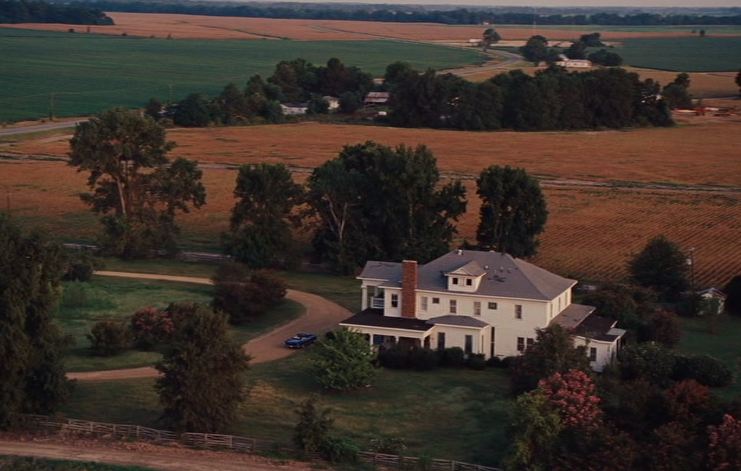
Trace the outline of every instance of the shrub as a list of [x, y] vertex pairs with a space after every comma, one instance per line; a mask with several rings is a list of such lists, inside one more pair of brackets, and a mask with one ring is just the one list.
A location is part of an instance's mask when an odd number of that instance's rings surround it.
[[646, 329], [649, 339], [668, 347], [674, 347], [679, 341], [681, 336], [681, 332], [677, 317], [674, 313], [663, 310], [656, 310], [651, 316]]
[[378, 354], [378, 361], [381, 366], [391, 369], [405, 369], [409, 368], [409, 361], [408, 352], [404, 349], [402, 349], [397, 346], [386, 348], [382, 348]]
[[103, 356], [110, 356], [115, 355], [127, 349], [130, 343], [130, 337], [128, 329], [122, 323], [114, 321], [100, 321], [93, 326], [90, 332], [87, 336], [91, 344], [91, 350], [94, 355]]
[[717, 359], [708, 355], [699, 355], [695, 356], [682, 356], [677, 359], [674, 368], [673, 377], [678, 380], [694, 379], [700, 384], [711, 387], [723, 387], [729, 385], [733, 379], [732, 372], [727, 366]]
[[321, 409], [318, 408], [316, 399], [312, 397], [302, 402], [300, 406], [295, 412], [299, 419], [294, 429], [294, 433], [293, 440], [298, 449], [305, 453], [311, 453], [320, 451], [322, 444], [326, 442], [333, 425], [334, 420], [331, 416], [331, 410], [327, 408]]
[[236, 325], [244, 323], [264, 313], [270, 308], [278, 303], [286, 296], [286, 286], [282, 279], [267, 271], [261, 271], [250, 274], [245, 266], [234, 263], [230, 263], [221, 266], [214, 277], [214, 296], [212, 307], [228, 314], [230, 322]]
[[448, 367], [461, 367], [465, 365], [465, 354], [463, 350], [459, 347], [452, 347], [451, 348], [447, 348], [442, 352], [442, 356], [441, 365]]
[[486, 361], [483, 354], [473, 354], [469, 356], [467, 362], [467, 366], [474, 370], [484, 370], [486, 366]]
[[373, 364], [375, 360], [375, 355], [364, 335], [344, 329], [336, 330], [332, 340], [318, 341], [312, 352], [312, 364], [315, 376], [320, 385], [326, 389], [341, 391], [346, 391], [369, 385], [375, 375], [375, 370]]
[[95, 270], [101, 268], [100, 264], [93, 259], [93, 257], [86, 253], [81, 253], [71, 256], [67, 264], [66, 270], [62, 280], [69, 281], [90, 281]]
[[361, 450], [353, 441], [347, 438], [333, 436], [329, 436], [321, 443], [319, 451], [323, 458], [333, 463], [356, 463], [358, 460], [358, 455]]
[[172, 314], [169, 310], [163, 311], [153, 307], [149, 307], [138, 310], [131, 318], [131, 329], [136, 347], [144, 349], [149, 349], [159, 344], [169, 341], [175, 330], [175, 325]]
[[661, 385], [667, 384], [668, 380], [673, 376], [673, 371], [677, 361], [675, 354], [670, 350], [654, 342], [648, 342], [636, 345], [630, 345], [624, 348], [621, 353], [619, 358], [622, 374], [625, 379], [643, 378], [654, 384]]
[[405, 451], [407, 447], [403, 438], [385, 435], [383, 435], [371, 440], [369, 444], [369, 451], [376, 453], [400, 455]]

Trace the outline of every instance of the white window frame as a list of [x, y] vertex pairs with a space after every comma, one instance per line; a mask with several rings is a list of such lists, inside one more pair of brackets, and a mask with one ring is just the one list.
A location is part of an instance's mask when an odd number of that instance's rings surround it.
[[522, 318], [523, 320], [523, 312], [522, 305], [518, 304], [517, 303], [514, 307], [515, 311], [515, 319], [521, 320]]
[[457, 314], [457, 300], [455, 299], [451, 299], [449, 302], [449, 310], [451, 314]]
[[497, 310], [498, 308], [498, 303], [496, 302], [488, 302], [487, 308], [490, 310]]
[[398, 308], [399, 302], [399, 298], [398, 294], [394, 293], [392, 293], [390, 299], [390, 304], [392, 308]]
[[421, 296], [420, 301], [420, 306], [422, 311], [427, 311], [428, 307], [428, 297], [426, 296]]
[[474, 301], [473, 304], [473, 312], [474, 316], [481, 316], [481, 302], [479, 301]]

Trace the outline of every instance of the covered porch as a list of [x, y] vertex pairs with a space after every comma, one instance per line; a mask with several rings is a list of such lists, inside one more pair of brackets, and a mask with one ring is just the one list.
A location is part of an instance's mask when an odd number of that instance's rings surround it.
[[375, 309], [366, 309], [340, 323], [341, 326], [365, 335], [371, 346], [388, 348], [396, 345], [412, 347], [430, 347], [430, 338], [433, 332], [434, 326], [421, 319], [384, 316], [382, 311]]

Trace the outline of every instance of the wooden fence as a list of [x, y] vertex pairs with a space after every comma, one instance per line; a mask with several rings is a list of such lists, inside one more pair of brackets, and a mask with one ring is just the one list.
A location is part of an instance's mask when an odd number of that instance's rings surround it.
[[[238, 436], [208, 433], [179, 433], [135, 425], [115, 424], [40, 415], [23, 414], [19, 416], [19, 426], [26, 430], [78, 435], [99, 438], [143, 441], [158, 444], [179, 444], [192, 448], [218, 450], [228, 450], [244, 453], [280, 452], [290, 454], [297, 454], [297, 450], [274, 441]], [[436, 471], [501, 471], [496, 468], [450, 460], [432, 459], [368, 452], [361, 452], [357, 455], [359, 460], [381, 469], [398, 469]], [[308, 458], [321, 459], [317, 454], [311, 454]]]

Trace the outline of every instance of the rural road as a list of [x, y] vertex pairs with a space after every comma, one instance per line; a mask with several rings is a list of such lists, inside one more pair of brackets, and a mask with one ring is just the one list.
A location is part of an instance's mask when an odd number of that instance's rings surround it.
[[0, 128], [0, 137], [25, 134], [48, 131], [61, 129], [72, 128], [78, 123], [86, 121], [86, 119], [80, 120], [72, 120], [68, 121], [47, 123], [35, 125], [23, 126], [8, 128]]
[[[284, 347], [283, 341], [297, 333], [303, 331], [321, 334], [332, 329], [342, 320], [350, 316], [350, 311], [339, 305], [320, 296], [305, 292], [289, 289], [286, 298], [303, 305], [306, 311], [300, 317], [280, 326], [275, 329], [249, 341], [243, 345], [243, 350], [252, 356], [251, 364], [261, 363], [275, 360], [289, 356], [296, 351]], [[159, 375], [158, 371], [152, 367], [140, 367], [124, 369], [84, 372], [67, 372], [68, 378], [85, 381], [104, 380], [112, 380], [155, 377]], [[214, 284], [209, 278], [169, 275], [135, 273], [111, 271], [96, 271], [95, 275], [138, 279], [145, 280], [168, 281], [208, 285]]]
[[248, 470], [263, 471], [280, 469], [291, 470], [310, 470], [312, 464], [282, 460], [278, 461], [255, 455], [221, 452], [202, 451], [137, 443], [116, 445], [112, 444], [105, 444], [88, 440], [70, 443], [52, 439], [35, 439], [31, 441], [14, 440], [4, 437], [0, 441], [0, 455], [20, 456], [77, 461], [85, 461], [128, 466], [139, 466], [162, 470], [183, 471], [211, 471], [215, 469], [226, 471], [239, 471]]

